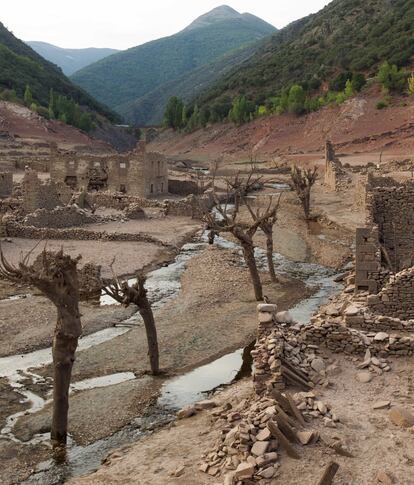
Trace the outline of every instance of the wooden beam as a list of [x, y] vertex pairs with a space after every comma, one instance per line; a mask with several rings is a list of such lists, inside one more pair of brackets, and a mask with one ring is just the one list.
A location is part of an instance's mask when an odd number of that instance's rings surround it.
[[330, 462], [327, 466], [322, 477], [321, 478], [317, 483], [317, 485], [331, 485], [334, 478], [339, 468], [338, 464], [334, 462]]
[[276, 423], [269, 419], [267, 426], [273, 437], [277, 438], [282, 447], [286, 450], [287, 454], [292, 458], [296, 459], [300, 459], [300, 456], [290, 443], [286, 436], [281, 432]]
[[306, 428], [306, 423], [304, 418], [301, 412], [297, 407], [295, 402], [294, 401], [292, 396], [288, 393], [286, 393], [286, 398], [288, 401], [290, 405], [293, 414], [301, 425]]

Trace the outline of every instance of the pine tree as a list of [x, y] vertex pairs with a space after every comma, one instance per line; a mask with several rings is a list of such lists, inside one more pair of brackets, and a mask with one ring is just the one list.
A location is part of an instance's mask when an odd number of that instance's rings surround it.
[[26, 86], [24, 94], [24, 102], [25, 106], [29, 107], [29, 109], [33, 102], [33, 98], [32, 93], [28, 84]]
[[353, 88], [352, 83], [350, 79], [349, 78], [346, 82], [344, 93], [346, 98], [348, 98], [352, 96], [353, 94]]
[[410, 77], [408, 79], [408, 94], [410, 95], [414, 95], [414, 73], [412, 73]]
[[306, 95], [303, 88], [299, 85], [293, 85], [290, 89], [288, 97], [288, 108], [289, 112], [297, 114], [301, 114], [304, 112]]
[[56, 115], [55, 112], [55, 100], [53, 88], [51, 88], [49, 94], [49, 103], [48, 107], [49, 117], [50, 119], [54, 119]]

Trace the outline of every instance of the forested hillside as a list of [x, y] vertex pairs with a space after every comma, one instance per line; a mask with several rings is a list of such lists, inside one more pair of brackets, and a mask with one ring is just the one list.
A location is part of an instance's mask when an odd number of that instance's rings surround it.
[[[229, 7], [221, 6], [199, 18], [184, 30], [174, 35], [144, 44], [111, 56], [83, 69], [72, 76], [73, 80], [98, 99], [138, 124], [148, 121], [147, 101], [139, 99], [160, 87], [184, 76], [219, 59], [224, 55], [260, 40], [274, 32], [275, 28], [262, 20], [252, 15], [240, 14]], [[211, 74], [212, 80], [216, 79], [215, 74], [222, 72], [222, 62], [217, 69], [210, 67], [203, 76], [199, 70], [195, 79], [198, 84], [207, 85]], [[165, 99], [158, 105], [151, 105], [158, 114], [165, 104]]]
[[45, 59], [60, 67], [64, 73], [64, 74], [68, 76], [79, 70], [112, 54], [113, 54], [119, 51], [115, 49], [105, 48], [86, 48], [76, 49], [62, 48], [45, 42], [37, 41], [28, 41], [27, 44], [40, 55]]
[[[195, 100], [200, 110], [209, 111], [226, 112], [238, 96], [243, 96], [245, 103], [249, 103], [253, 111], [261, 106], [263, 111], [283, 109], [280, 104], [288, 98], [290, 88], [295, 85], [303, 89], [291, 94], [303, 103], [306, 97], [311, 103], [311, 97], [329, 89], [335, 94], [345, 89], [348, 80], [352, 83], [349, 88], [350, 92], [359, 90], [364, 83], [364, 79], [376, 76], [380, 65], [385, 61], [398, 68], [409, 64], [414, 52], [414, 0], [333, 0], [329, 5], [319, 12], [297, 21], [273, 35], [254, 56], [235, 68], [202, 94]], [[315, 107], [320, 102], [315, 98]]]
[[26, 93], [26, 101], [30, 100], [30, 104], [47, 109], [45, 115], [49, 106], [51, 90], [56, 98], [60, 97], [65, 98], [74, 105], [78, 104], [93, 112], [97, 113], [113, 120], [118, 119], [116, 115], [74, 84], [63, 74], [59, 68], [43, 58], [24, 42], [18, 39], [0, 23], [0, 98], [11, 100], [24, 100]]

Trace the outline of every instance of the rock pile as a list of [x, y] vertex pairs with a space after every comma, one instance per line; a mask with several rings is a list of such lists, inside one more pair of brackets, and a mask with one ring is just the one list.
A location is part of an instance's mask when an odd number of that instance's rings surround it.
[[199, 468], [203, 472], [213, 476], [225, 475], [224, 484], [241, 484], [248, 479], [259, 482], [264, 484], [279, 475], [280, 458], [283, 451], [293, 458], [300, 459], [298, 447], [314, 443], [319, 439], [318, 432], [303, 429], [306, 424], [290, 396], [279, 395], [278, 399], [263, 396], [250, 402], [242, 402], [234, 408], [229, 404], [220, 409], [215, 410], [212, 414], [222, 425], [221, 435], [213, 449], [205, 454]]

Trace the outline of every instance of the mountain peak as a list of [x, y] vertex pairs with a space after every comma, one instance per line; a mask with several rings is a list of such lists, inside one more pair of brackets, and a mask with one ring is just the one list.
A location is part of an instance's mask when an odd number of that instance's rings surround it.
[[207, 26], [221, 21], [238, 18], [242, 18], [241, 14], [231, 7], [226, 5], [221, 5], [202, 15], [196, 19], [188, 26], [183, 30], [186, 31], [193, 30]]

